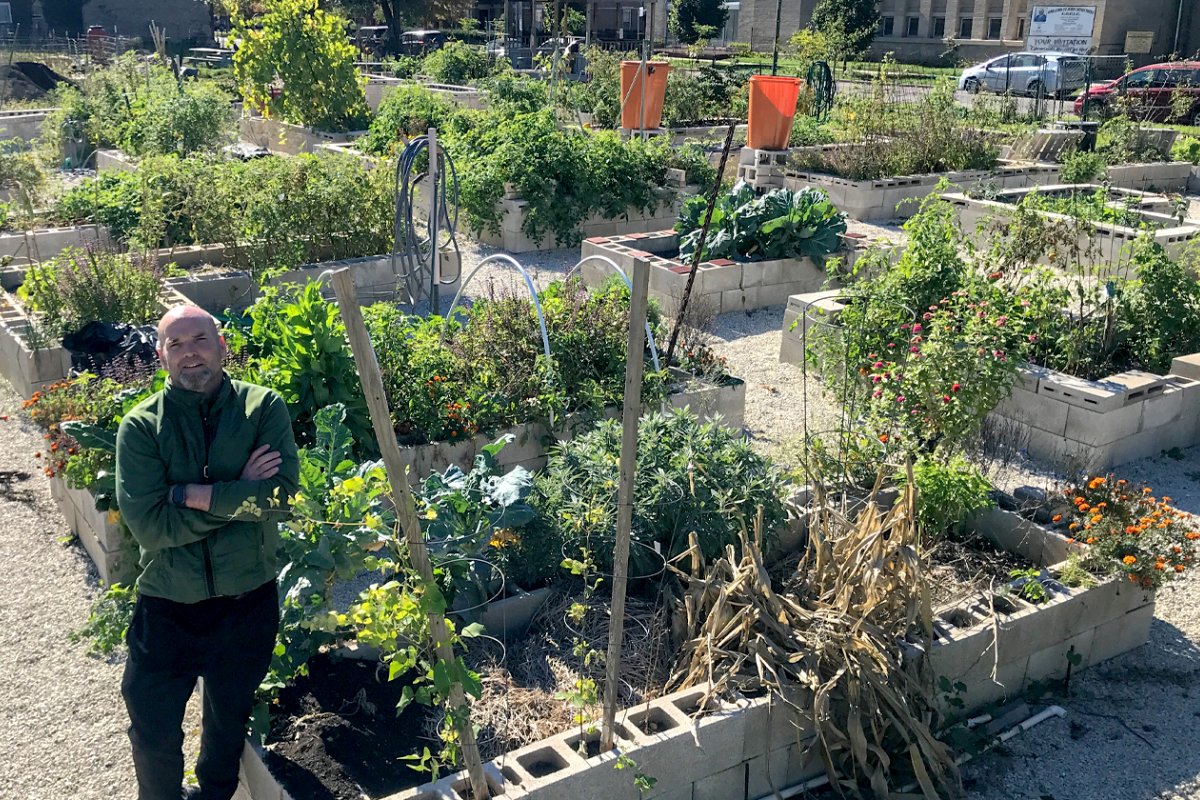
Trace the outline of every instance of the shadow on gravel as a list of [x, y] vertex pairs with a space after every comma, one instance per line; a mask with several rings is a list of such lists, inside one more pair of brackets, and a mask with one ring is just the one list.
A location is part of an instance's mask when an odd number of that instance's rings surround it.
[[30, 478], [30, 473], [24, 471], [6, 470], [0, 470], [0, 500], [5, 500], [31, 506], [37, 505], [37, 496], [32, 489], [26, 486], [22, 487], [17, 485], [26, 481]]

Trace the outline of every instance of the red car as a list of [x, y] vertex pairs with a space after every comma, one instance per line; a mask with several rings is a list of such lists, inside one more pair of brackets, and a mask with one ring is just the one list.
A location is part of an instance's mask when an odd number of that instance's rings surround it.
[[[1081, 117], [1086, 103], [1089, 117], [1107, 117], [1114, 113], [1117, 100], [1127, 98], [1133, 113], [1143, 121], [1170, 122], [1200, 126], [1200, 60], [1151, 65], [1134, 70], [1114, 81], [1093, 86], [1074, 101], [1074, 112]], [[1191, 102], [1179, 118], [1180, 93], [1190, 96]]]

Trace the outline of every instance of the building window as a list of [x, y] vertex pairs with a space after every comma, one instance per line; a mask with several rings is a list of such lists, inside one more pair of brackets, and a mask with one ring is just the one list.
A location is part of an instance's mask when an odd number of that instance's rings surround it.
[[906, 36], [910, 37], [914, 37], [918, 36], [920, 18], [916, 16], [907, 17], [907, 23]]
[[879, 35], [884, 36], [892, 36], [894, 33], [894, 17], [890, 16], [884, 16], [880, 18], [879, 29]]
[[972, 28], [973, 18], [964, 18], [960, 21], [959, 38], [964, 39], [972, 39]]
[[634, 8], [622, 8], [622, 27], [626, 29], [631, 29], [633, 26], [633, 18]]
[[987, 38], [993, 40], [1001, 39], [1002, 19], [998, 18], [991, 18], [988, 22], [988, 33]]
[[946, 17], [933, 17], [932, 36], [940, 39], [945, 37], [946, 23]]
[[1018, 18], [1017, 38], [1019, 40], [1023, 40], [1025, 37], [1025, 26], [1026, 22], [1025, 18]]
[[11, 9], [11, 2], [0, 2], [0, 24], [7, 25], [12, 25], [13, 23]]

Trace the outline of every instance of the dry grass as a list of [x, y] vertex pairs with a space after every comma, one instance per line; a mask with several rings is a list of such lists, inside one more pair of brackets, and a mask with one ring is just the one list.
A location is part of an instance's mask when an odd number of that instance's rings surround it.
[[[577, 709], [567, 700], [555, 696], [574, 692], [578, 680], [590, 678], [601, 686], [604, 668], [602, 659], [594, 655], [588, 664], [577, 642], [602, 655], [608, 646], [608, 597], [598, 595], [585, 602], [590, 607], [581, 625], [572, 625], [566, 614], [573, 603], [586, 601], [581, 596], [561, 588], [547, 601], [524, 636], [508, 643], [506, 654], [494, 641], [472, 646], [467, 655], [468, 665], [482, 676], [483, 684], [482, 698], [471, 703], [471, 720], [481, 728], [477, 738], [484, 761], [580, 725], [576, 720]], [[632, 596], [626, 601], [619, 704], [627, 708], [661, 695], [668, 678], [672, 655], [666, 598], [648, 599]], [[583, 711], [588, 724], [600, 718], [600, 703]], [[429, 731], [435, 738], [441, 720], [432, 720]]]
[[[919, 675], [919, 651], [932, 641], [931, 601], [916, 547], [915, 491], [910, 484], [900, 499], [885, 515], [871, 502], [853, 520], [818, 491], [810, 521], [810, 545], [783, 594], [775, 591], [760, 558], [761, 549], [744, 534], [740, 557], [731, 545], [722, 559], [693, 575], [679, 574], [689, 581], [684, 600], [687, 636], [670, 688], [708, 687], [707, 697], [770, 689], [800, 717], [810, 719], [817, 735], [813, 745], [836, 789], [887, 797], [911, 782], [929, 799], [960, 794], [958, 774], [950, 751], [935, 738], [929, 726], [937, 717], [924, 677]], [[904, 649], [917, 655], [907, 659]]]

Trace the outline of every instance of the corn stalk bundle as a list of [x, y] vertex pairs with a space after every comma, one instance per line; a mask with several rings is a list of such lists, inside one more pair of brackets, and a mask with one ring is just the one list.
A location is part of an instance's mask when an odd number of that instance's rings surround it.
[[[815, 735], [807, 746], [822, 759], [831, 785], [839, 793], [882, 798], [919, 797], [930, 799], [960, 795], [958, 774], [950, 751], [930, 731], [936, 715], [927, 684], [919, 678], [920, 655], [932, 639], [932, 616], [928, 589], [922, 578], [915, 520], [915, 491], [911, 484], [886, 514], [873, 502], [863, 503], [857, 513], [833, 505], [819, 488], [809, 518], [809, 548], [783, 591], [775, 591], [761, 559], [761, 526], [756, 526], [754, 544], [743, 530], [740, 559], [731, 544], [723, 557], [699, 575], [698, 558], [693, 559], [693, 575], [672, 568], [688, 582], [681, 614], [686, 635], [671, 688], [708, 687], [702, 708], [714, 697], [767, 689], [791, 708], [798, 719], [810, 718]], [[912, 783], [921, 795], [898, 795], [896, 787]]]

